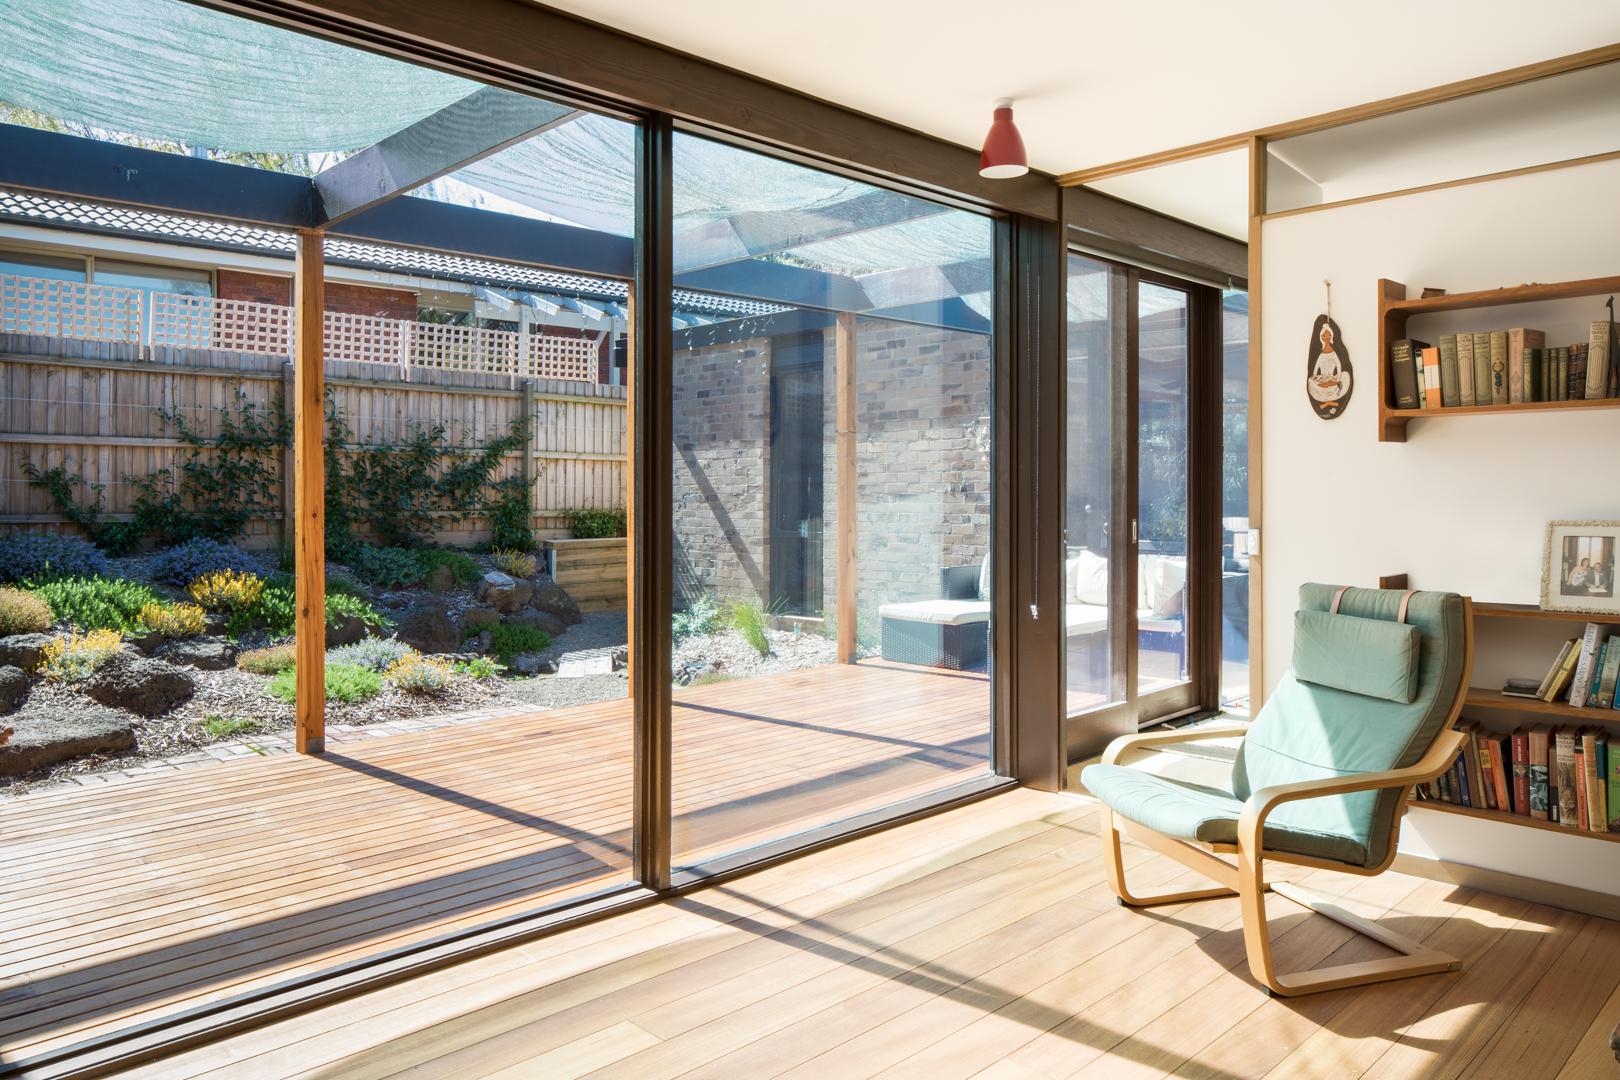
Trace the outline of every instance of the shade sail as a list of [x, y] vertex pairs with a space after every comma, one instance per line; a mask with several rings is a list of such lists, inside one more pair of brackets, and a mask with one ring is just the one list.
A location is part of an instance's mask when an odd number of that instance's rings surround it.
[[0, 23], [5, 29], [4, 61], [0, 65], [0, 100], [74, 123], [193, 146], [235, 151], [293, 153], [350, 150], [368, 146], [479, 89], [474, 82], [172, 0], [0, 0]]

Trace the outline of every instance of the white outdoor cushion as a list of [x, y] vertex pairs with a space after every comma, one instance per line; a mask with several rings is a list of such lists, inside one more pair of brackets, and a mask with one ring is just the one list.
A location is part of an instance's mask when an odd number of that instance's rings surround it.
[[881, 605], [879, 609], [880, 617], [908, 621], [924, 622], [945, 625], [963, 625], [989, 621], [991, 606], [989, 602], [981, 601], [931, 600], [927, 601]]
[[1108, 623], [1106, 606], [1077, 604], [1065, 604], [1065, 634], [1070, 637], [1083, 635], [1106, 629]]
[[1138, 610], [1137, 626], [1139, 631], [1166, 633], [1179, 633], [1183, 631], [1183, 623], [1178, 619], [1165, 619], [1156, 617], [1152, 610], [1144, 608]]
[[990, 560], [988, 555], [981, 564], [978, 586], [978, 599], [986, 601], [990, 600], [991, 582], [991, 571]]
[[1151, 608], [1153, 617], [1157, 619], [1171, 619], [1182, 612], [1186, 570], [1184, 557], [1170, 556], [1161, 556], [1156, 561], [1152, 576], [1151, 594], [1152, 598]]
[[1108, 599], [1108, 560], [1090, 551], [1083, 551], [1074, 559], [1069, 561], [1072, 568], [1069, 578], [1073, 583], [1066, 598], [1067, 602], [1073, 604], [1106, 606]]

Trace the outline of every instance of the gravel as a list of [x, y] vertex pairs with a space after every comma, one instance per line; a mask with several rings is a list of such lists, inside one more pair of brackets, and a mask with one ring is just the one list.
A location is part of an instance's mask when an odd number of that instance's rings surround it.
[[509, 681], [504, 688], [507, 695], [520, 701], [549, 709], [563, 708], [628, 697], [628, 673], [622, 670], [611, 674], [568, 678], [544, 676]]
[[707, 663], [721, 673], [740, 678], [785, 672], [834, 664], [837, 657], [836, 641], [814, 634], [795, 634], [788, 631], [766, 630], [766, 636], [771, 648], [770, 654], [763, 657], [737, 630], [730, 628], [707, 635], [689, 637], [674, 649], [671, 666], [678, 671], [687, 665], [698, 666]]

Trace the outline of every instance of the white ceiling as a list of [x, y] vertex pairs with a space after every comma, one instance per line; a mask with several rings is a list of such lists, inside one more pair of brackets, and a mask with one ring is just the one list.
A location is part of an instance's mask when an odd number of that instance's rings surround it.
[[1303, 3], [1298, 0], [1241, 0], [1221, 4], [1175, 0], [1145, 3], [1056, 0], [890, 2], [823, 0], [815, 4], [726, 0], [551, 0], [551, 6], [969, 147], [982, 143], [994, 99], [1011, 96], [1033, 167], [1058, 173], [1114, 162], [1606, 45], [1620, 40], [1620, 5], [1611, 0], [1365, 0], [1354, 4]]

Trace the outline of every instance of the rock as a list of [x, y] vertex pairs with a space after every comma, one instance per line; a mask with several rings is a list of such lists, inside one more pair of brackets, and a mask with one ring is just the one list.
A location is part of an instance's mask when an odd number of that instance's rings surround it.
[[436, 597], [426, 596], [419, 598], [399, 619], [397, 638], [423, 653], [444, 653], [460, 651], [460, 633], [455, 621], [450, 617], [448, 606], [445, 601]]
[[512, 658], [511, 668], [519, 674], [530, 675], [536, 674], [541, 662], [538, 657], [530, 655], [522, 655]]
[[205, 619], [204, 635], [217, 637], [224, 636], [227, 632], [226, 620], [223, 615], [208, 613]]
[[491, 631], [485, 630], [479, 634], [475, 641], [475, 647], [478, 654], [483, 655], [487, 653], [493, 644], [493, 635]]
[[368, 633], [367, 623], [358, 616], [348, 615], [328, 619], [325, 636], [326, 645], [328, 649], [357, 643], [365, 638]]
[[27, 708], [6, 720], [6, 725], [15, 728], [10, 740], [0, 747], [0, 775], [17, 775], [73, 758], [93, 754], [117, 753], [134, 747], [135, 739], [129, 718], [109, 710], [91, 708], [67, 712], [54, 708], [48, 711]]
[[502, 606], [502, 611], [509, 613], [518, 611], [525, 607], [532, 598], [534, 591], [533, 583], [526, 580], [516, 580], [511, 598], [507, 604]]
[[141, 652], [142, 656], [149, 656], [165, 645], [168, 640], [160, 633], [152, 632], [141, 634], [126, 635], [124, 642], [126, 647], [133, 647]]
[[477, 596], [479, 601], [499, 610], [505, 602], [510, 600], [517, 580], [503, 572], [491, 570], [485, 574], [478, 585]]
[[551, 661], [539, 661], [536, 667], [536, 674], [552, 675], [556, 674], [557, 668], [556, 664]]
[[52, 635], [40, 634], [20, 634], [0, 638], [0, 664], [14, 666], [31, 673], [39, 663], [42, 650], [52, 639]]
[[492, 608], [472, 608], [461, 612], [462, 627], [485, 627], [499, 624], [502, 620], [498, 611]]
[[190, 699], [196, 689], [192, 677], [169, 663], [153, 659], [132, 659], [125, 653], [115, 655], [84, 683], [86, 693], [96, 701], [151, 717], [163, 714]]
[[368, 587], [367, 591], [370, 597], [374, 599], [380, 598], [386, 595], [387, 591], [382, 585], [373, 585]]
[[501, 617], [501, 621], [506, 623], [527, 626], [543, 631], [554, 637], [567, 633], [567, 625], [556, 616], [548, 612], [531, 610], [523, 610], [516, 613]]
[[440, 565], [431, 572], [426, 581], [426, 587], [431, 594], [441, 594], [455, 587], [456, 581], [453, 570], [448, 565]]
[[527, 605], [530, 609], [549, 613], [555, 616], [567, 626], [583, 623], [583, 617], [577, 604], [547, 575], [542, 574], [532, 580], [533, 592]]
[[397, 610], [408, 607], [412, 601], [412, 597], [408, 594], [392, 594], [381, 600], [381, 604], [388, 608]]
[[26, 673], [17, 667], [9, 665], [0, 666], [0, 711], [9, 711], [25, 701], [31, 688], [31, 681]]
[[629, 651], [627, 646], [620, 648], [614, 652], [612, 658], [615, 670], [628, 669]]
[[165, 647], [160, 658], [175, 666], [187, 666], [209, 671], [226, 670], [235, 667], [238, 649], [227, 640], [213, 637], [200, 637], [188, 640], [176, 642]]

